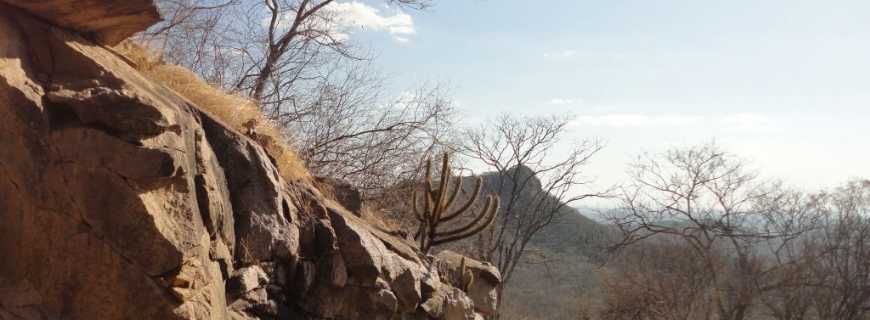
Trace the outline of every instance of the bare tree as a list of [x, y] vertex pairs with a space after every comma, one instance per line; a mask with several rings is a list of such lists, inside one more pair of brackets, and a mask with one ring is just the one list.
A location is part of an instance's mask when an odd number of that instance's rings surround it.
[[772, 287], [763, 281], [778, 265], [767, 265], [765, 247], [777, 249], [792, 241], [808, 230], [807, 210], [795, 210], [787, 204], [800, 203], [801, 195], [782, 189], [780, 185], [760, 182], [755, 174], [747, 170], [744, 163], [711, 144], [681, 149], [674, 149], [657, 158], [647, 156], [640, 159], [631, 168], [633, 183], [623, 189], [624, 211], [610, 219], [624, 235], [623, 240], [617, 247], [656, 237], [677, 238], [686, 243], [695, 257], [704, 263], [706, 271], [713, 279], [710, 298], [719, 319], [741, 320], [747, 318], [760, 293]]
[[[158, 0], [159, 8], [164, 19], [145, 32], [144, 36], [149, 37], [156, 37], [168, 34], [172, 31], [183, 26], [188, 26], [197, 25], [209, 19], [202, 17], [218, 15], [221, 10], [238, 4], [240, 0], [211, 1], [213, 0]], [[199, 20], [195, 23], [193, 20]]]
[[[282, 75], [282, 59], [291, 58], [299, 52], [306, 52], [309, 47], [313, 48], [315, 52], [321, 48], [327, 49], [346, 57], [355, 57], [348, 49], [347, 44], [333, 31], [336, 17], [328, 10], [324, 10], [335, 0], [265, 0], [268, 23], [266, 30], [267, 37], [261, 59], [254, 69], [249, 73], [238, 83], [238, 87], [249, 86], [250, 96], [257, 101], [263, 101], [265, 88], [273, 80], [272, 86], [278, 88], [282, 87], [281, 80], [289, 77]], [[387, 2], [399, 5], [422, 8], [429, 4], [429, 0], [391, 0]], [[303, 57], [299, 61], [292, 63], [290, 79], [297, 77], [299, 73], [293, 69], [300, 69], [311, 61], [311, 57]], [[276, 89], [274, 93], [282, 92]]]
[[244, 29], [240, 25], [239, 8], [246, 3], [241, 0], [158, 0], [161, 13], [165, 19], [140, 35], [139, 40], [162, 51], [164, 59], [169, 63], [183, 66], [195, 72], [209, 82], [224, 89], [229, 89], [229, 83], [233, 82], [239, 71], [245, 68], [249, 61], [239, 59], [242, 45], [253, 41], [253, 37], [243, 41], [236, 40], [245, 38], [240, 36]]
[[382, 82], [365, 69], [353, 69], [335, 81], [324, 82], [311, 96], [306, 108], [293, 116], [282, 117], [279, 123], [293, 134], [293, 141], [311, 171], [319, 175], [345, 179], [360, 188], [370, 196], [377, 196], [378, 190], [397, 182], [414, 178], [422, 166], [420, 162], [421, 155], [428, 156], [442, 145], [453, 143], [450, 134], [453, 127], [453, 106], [445, 90], [437, 86], [408, 91], [394, 98], [383, 98]]
[[508, 284], [515, 268], [526, 252], [528, 243], [543, 229], [571, 210], [570, 206], [584, 199], [603, 195], [599, 193], [582, 193], [582, 187], [589, 183], [582, 174], [591, 157], [602, 148], [597, 141], [583, 141], [557, 153], [555, 149], [563, 136], [570, 119], [565, 117], [535, 117], [521, 118], [505, 115], [476, 129], [468, 130], [464, 136], [463, 153], [470, 158], [483, 164], [485, 169], [490, 172], [484, 176], [486, 187], [500, 195], [502, 209], [494, 226], [481, 234], [477, 242], [478, 255], [484, 260], [493, 262], [502, 273], [503, 283]]
[[822, 192], [811, 196], [802, 207], [810, 213], [816, 228], [794, 241], [776, 246], [776, 250], [771, 250], [771, 262], [780, 268], [766, 274], [770, 290], [765, 290], [760, 299], [770, 317], [779, 320], [821, 319], [826, 320], [840, 319], [855, 320], [866, 319], [870, 313], [870, 247], [870, 219], [866, 216], [870, 211], [870, 181], [853, 181], [831, 192]]
[[810, 270], [813, 277], [811, 295], [817, 319], [830, 320], [836, 319], [849, 320], [858, 320], [867, 319], [870, 314], [870, 215], [870, 180], [852, 182], [830, 194], [820, 195], [819, 213], [823, 219], [823, 228], [810, 239], [808, 254], [815, 257]]
[[611, 262], [607, 272], [602, 277], [602, 291], [603, 308], [598, 313], [601, 320], [631, 320], [635, 319], [654, 320], [693, 320], [712, 319], [714, 310], [708, 298], [712, 281], [703, 262], [695, 258], [689, 246], [678, 239], [662, 239], [657, 241], [645, 243], [622, 252]]
[[766, 274], [769, 282], [777, 284], [765, 290], [761, 290], [758, 299], [763, 309], [761, 313], [766, 314], [769, 318], [777, 320], [796, 320], [813, 319], [811, 315], [812, 307], [815, 298], [812, 285], [815, 281], [811, 273], [812, 256], [805, 255], [807, 251], [799, 251], [798, 256], [791, 256], [783, 260], [776, 256], [776, 263], [780, 266]]
[[[209, 81], [231, 91], [243, 93], [258, 103], [273, 116], [292, 111], [284, 110], [285, 106], [298, 101], [300, 91], [306, 92], [312, 80], [316, 83], [327, 75], [335, 62], [345, 59], [360, 60], [368, 57], [357, 50], [344, 32], [339, 13], [332, 9], [336, 2], [332, 0], [160, 0], [162, 10], [170, 19], [151, 28], [145, 35], [146, 40], [164, 47], [169, 61], [186, 67], [202, 75]], [[430, 0], [385, 0], [385, 2], [405, 8], [421, 9], [430, 5]]]
[[[187, 67], [214, 85], [250, 98], [259, 104], [269, 119], [278, 123], [314, 174], [346, 179], [372, 196], [385, 186], [414, 176], [421, 166], [418, 159], [448, 141], [447, 133], [452, 127], [452, 105], [443, 86], [424, 85], [397, 95], [387, 95], [386, 79], [380, 75], [347, 35], [334, 0], [160, 0], [161, 8], [167, 20], [142, 35], [143, 40], [163, 49], [167, 62]], [[430, 4], [430, 0], [383, 0], [404, 8], [422, 9]]]
[[[818, 210], [820, 202], [818, 196], [792, 192], [780, 194], [776, 197], [768, 197], [755, 207], [766, 209], [759, 212], [777, 212], [783, 216], [796, 217], [791, 220], [785, 218], [782, 222], [798, 224], [803, 233], [794, 232], [792, 237], [783, 238], [774, 237], [768, 238], [758, 245], [761, 253], [763, 271], [756, 280], [757, 290], [757, 302], [762, 307], [759, 313], [776, 320], [796, 320], [811, 319], [810, 314], [813, 299], [812, 286], [815, 281], [812, 275], [812, 266], [817, 258], [808, 241], [819, 226]], [[777, 218], [770, 222], [777, 222]], [[787, 228], [783, 225], [780, 229]]]

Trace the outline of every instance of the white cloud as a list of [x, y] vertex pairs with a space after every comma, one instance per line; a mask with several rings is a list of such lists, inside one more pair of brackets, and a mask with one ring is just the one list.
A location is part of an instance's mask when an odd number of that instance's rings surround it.
[[544, 53], [544, 57], [549, 58], [567, 58], [575, 56], [577, 53], [577, 51], [572, 49], [567, 49], [559, 51], [550, 53]]
[[397, 9], [393, 15], [382, 15], [379, 9], [357, 1], [349, 2], [336, 2], [323, 9], [331, 14], [332, 19], [331, 23], [335, 25], [333, 29], [346, 38], [357, 29], [373, 31], [383, 31], [389, 33], [396, 41], [404, 43], [410, 40], [409, 36], [416, 33], [413, 17]]
[[554, 98], [549, 101], [549, 104], [556, 105], [569, 105], [579, 103], [581, 102], [581, 100], [576, 98]]
[[717, 128], [732, 131], [770, 132], [778, 130], [779, 126], [774, 119], [766, 115], [754, 113], [744, 113], [709, 115], [675, 114], [653, 114], [631, 113], [606, 113], [608, 114], [585, 115], [578, 116], [574, 121], [574, 125], [585, 126], [614, 127], [702, 127], [712, 130]]
[[[316, 16], [312, 16], [306, 23], [305, 28], [325, 31], [332, 40], [341, 41], [348, 40], [353, 33], [360, 31], [372, 31], [389, 33], [396, 42], [403, 43], [410, 42], [410, 36], [416, 33], [413, 17], [398, 9], [394, 9], [394, 14], [382, 14], [381, 10], [356, 0], [348, 2], [334, 2], [321, 9]], [[296, 12], [286, 12], [279, 22], [279, 29], [289, 28], [296, 16]], [[270, 19], [264, 19], [263, 23], [267, 26]], [[389, 6], [384, 10], [391, 10]]]

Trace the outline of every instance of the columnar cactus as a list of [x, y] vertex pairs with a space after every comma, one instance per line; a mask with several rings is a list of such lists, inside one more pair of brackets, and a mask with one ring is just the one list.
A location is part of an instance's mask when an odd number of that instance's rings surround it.
[[474, 275], [472, 271], [467, 268], [466, 263], [466, 257], [462, 256], [460, 266], [459, 272], [460, 270], [459, 288], [465, 292], [470, 292], [470, 289], [474, 282]]
[[499, 206], [499, 198], [495, 195], [489, 195], [483, 208], [470, 222], [448, 230], [439, 230], [443, 223], [450, 221], [467, 212], [477, 200], [480, 194], [483, 179], [479, 178], [471, 196], [460, 208], [453, 212], [448, 211], [462, 188], [462, 179], [457, 179], [452, 191], [448, 192], [451, 176], [451, 170], [448, 156], [445, 152], [442, 162], [441, 178], [436, 189], [432, 179], [432, 159], [427, 160], [424, 184], [425, 188], [422, 201], [423, 205], [422, 210], [418, 203], [418, 192], [416, 187], [412, 195], [413, 209], [419, 224], [415, 237], [423, 251], [428, 253], [432, 246], [459, 240], [472, 236], [484, 230], [495, 220]]

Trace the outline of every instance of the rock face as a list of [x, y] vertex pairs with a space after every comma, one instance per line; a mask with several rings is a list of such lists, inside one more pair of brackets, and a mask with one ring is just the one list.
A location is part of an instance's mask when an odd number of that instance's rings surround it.
[[342, 205], [342, 206], [358, 216], [361, 216], [361, 212], [364, 206], [364, 200], [361, 192], [352, 186], [349, 182], [339, 179], [328, 177], [318, 177], [316, 179], [319, 184], [327, 187], [331, 192], [338, 203]]
[[160, 15], [152, 0], [0, 0], [10, 5], [24, 9], [32, 14], [49, 21], [58, 26], [78, 31], [83, 35], [101, 44], [110, 45], [116, 44], [130, 36], [145, 29], [160, 20]]
[[[447, 276], [453, 286], [457, 287], [461, 287], [465, 286], [466, 293], [473, 302], [475, 311], [484, 315], [495, 315], [498, 302], [498, 294], [497, 290], [501, 282], [501, 276], [497, 268], [491, 264], [470, 259], [459, 254], [448, 250], [445, 250], [437, 254], [435, 263], [440, 273]], [[459, 280], [467, 282], [466, 284], [457, 283]]]
[[[24, 1], [2, 0], [17, 7], [0, 3], [0, 257], [0, 319], [476, 319], [487, 313], [492, 302], [478, 295], [499, 283], [497, 271], [487, 270], [485, 286], [465, 292], [455, 287], [452, 273], [405, 241], [380, 232], [321, 194], [309, 183], [283, 180], [269, 156], [256, 142], [228, 127], [168, 89], [141, 76], [115, 54], [81, 35], [109, 44], [152, 23], [129, 18], [140, 12], [157, 12], [149, 1], [60, 1]], [[75, 7], [84, 17], [66, 10]]]

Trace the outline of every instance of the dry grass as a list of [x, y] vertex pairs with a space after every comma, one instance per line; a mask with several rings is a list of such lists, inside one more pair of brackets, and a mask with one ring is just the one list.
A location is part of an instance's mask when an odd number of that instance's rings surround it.
[[382, 231], [393, 234], [400, 231], [409, 230], [393, 219], [386, 216], [386, 212], [369, 206], [365, 206], [360, 211], [361, 218], [370, 225], [374, 226]]
[[275, 160], [282, 176], [288, 181], [295, 181], [299, 180], [312, 181], [311, 176], [304, 164], [297, 154], [287, 143], [282, 133], [270, 120], [266, 119], [258, 106], [253, 102], [243, 97], [227, 93], [207, 83], [190, 70], [179, 66], [166, 64], [158, 53], [130, 41], [124, 41], [113, 49], [118, 53], [128, 58], [136, 69], [148, 77], [159, 82], [172, 89], [195, 104], [199, 108], [209, 113], [240, 132], [244, 133], [262, 145]]

